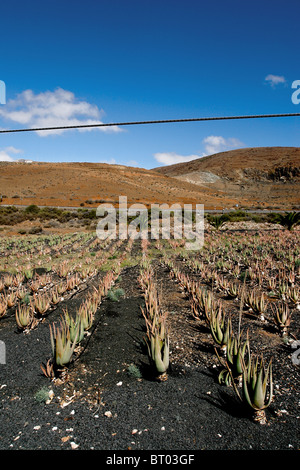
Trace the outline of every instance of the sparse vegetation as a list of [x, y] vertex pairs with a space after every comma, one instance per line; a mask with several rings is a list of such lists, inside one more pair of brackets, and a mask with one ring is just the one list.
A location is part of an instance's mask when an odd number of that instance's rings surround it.
[[108, 299], [115, 302], [119, 301], [120, 298], [125, 295], [125, 293], [123, 289], [119, 288], [114, 288], [110, 290], [109, 290], [107, 294]]

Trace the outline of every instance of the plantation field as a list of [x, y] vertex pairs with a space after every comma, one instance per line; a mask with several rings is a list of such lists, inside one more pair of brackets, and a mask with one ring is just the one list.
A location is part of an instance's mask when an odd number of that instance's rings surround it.
[[[48, 234], [27, 235], [0, 238], [0, 449], [159, 450], [299, 450], [300, 280], [300, 230], [271, 229], [251, 230], [215, 230], [211, 226], [206, 229], [204, 247], [196, 252], [188, 250], [184, 240], [99, 240], [94, 231], [82, 231], [60, 235]], [[249, 381], [250, 375], [256, 386], [254, 394]]]

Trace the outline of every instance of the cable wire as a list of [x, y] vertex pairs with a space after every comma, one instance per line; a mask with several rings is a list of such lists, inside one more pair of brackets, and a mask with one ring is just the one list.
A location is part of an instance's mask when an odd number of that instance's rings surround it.
[[123, 126], [135, 125], [156, 124], [172, 123], [189, 122], [210, 121], [227, 120], [250, 119], [270, 118], [291, 117], [299, 117], [300, 113], [289, 113], [287, 114], [276, 114], [254, 115], [231, 116], [215, 117], [208, 117], [192, 118], [180, 119], [158, 120], [140, 121], [126, 122], [104, 123], [87, 124], [67, 126], [47, 127], [15, 129], [6, 129], [0, 130], [0, 133], [34, 132], [42, 131], [61, 130], [102, 127]]

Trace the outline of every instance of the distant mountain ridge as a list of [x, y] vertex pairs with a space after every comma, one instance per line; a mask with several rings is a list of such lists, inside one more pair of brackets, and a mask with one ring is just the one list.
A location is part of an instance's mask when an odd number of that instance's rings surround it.
[[206, 210], [242, 207], [250, 209], [262, 208], [288, 210], [300, 210], [300, 147], [258, 147], [224, 152], [183, 163], [148, 170], [141, 168], [99, 163], [51, 163], [30, 161], [8, 162], [0, 162], [0, 200], [2, 205], [26, 206], [32, 204], [58, 207], [95, 207], [104, 202], [118, 206], [118, 196], [127, 196], [128, 204], [141, 203], [149, 206], [154, 203], [204, 204]]
[[189, 182], [203, 188], [215, 189], [220, 194], [238, 200], [248, 199], [259, 204], [286, 208], [283, 206], [300, 206], [300, 147], [258, 147], [256, 148], [245, 148], [223, 152], [197, 159], [190, 162], [155, 168], [156, 172], [179, 180]]

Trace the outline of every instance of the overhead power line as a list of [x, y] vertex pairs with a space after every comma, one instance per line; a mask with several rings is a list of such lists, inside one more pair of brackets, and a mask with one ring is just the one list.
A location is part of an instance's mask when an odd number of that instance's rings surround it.
[[75, 129], [104, 127], [137, 125], [154, 124], [189, 122], [210, 121], [230, 120], [247, 119], [272, 118], [295, 117], [299, 117], [300, 113], [290, 113], [286, 114], [275, 114], [253, 115], [232, 116], [214, 117], [208, 117], [192, 118], [180, 119], [158, 120], [139, 121], [127, 122], [103, 123], [87, 124], [67, 126], [45, 127], [34, 128], [8, 129], [0, 130], [0, 133], [32, 132], [43, 131], [60, 130]]

